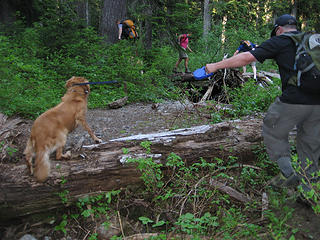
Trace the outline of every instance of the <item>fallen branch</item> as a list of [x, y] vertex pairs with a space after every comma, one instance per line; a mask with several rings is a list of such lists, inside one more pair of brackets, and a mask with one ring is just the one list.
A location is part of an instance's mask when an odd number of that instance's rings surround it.
[[222, 183], [212, 179], [210, 181], [210, 185], [214, 186], [215, 187], [219, 190], [227, 194], [231, 197], [245, 204], [251, 201], [251, 199], [243, 194], [228, 186]]

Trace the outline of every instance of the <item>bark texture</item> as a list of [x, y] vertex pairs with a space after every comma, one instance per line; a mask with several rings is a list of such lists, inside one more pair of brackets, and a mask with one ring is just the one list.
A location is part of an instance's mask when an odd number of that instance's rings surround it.
[[127, 17], [127, 1], [125, 0], [104, 0], [103, 2], [103, 6], [101, 15], [100, 30], [100, 34], [106, 37], [106, 40], [111, 43], [115, 43], [118, 39], [118, 28], [116, 22], [118, 20], [125, 20], [123, 19]]

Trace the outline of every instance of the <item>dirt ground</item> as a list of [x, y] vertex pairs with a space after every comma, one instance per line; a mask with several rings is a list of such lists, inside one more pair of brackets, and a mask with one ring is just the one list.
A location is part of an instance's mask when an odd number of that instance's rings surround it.
[[[132, 104], [116, 109], [102, 109], [88, 110], [87, 116], [87, 120], [89, 124], [98, 137], [105, 141], [122, 137], [139, 134], [157, 132], [205, 124], [209, 123], [210, 120], [207, 114], [200, 111], [200, 108], [189, 102], [178, 102], [168, 102], [156, 104], [146, 104], [138, 103]], [[292, 228], [304, 229], [295, 239], [320, 239], [320, 217], [315, 215], [312, 209], [292, 201], [287, 204], [295, 210], [293, 214], [292, 218], [289, 222]], [[23, 162], [22, 154], [33, 122], [30, 120], [20, 119], [20, 123], [15, 128], [12, 136], [9, 137], [9, 144], [15, 151], [4, 159], [0, 159], [0, 164], [14, 164]], [[85, 145], [93, 143], [86, 131], [80, 127], [70, 134], [69, 133], [66, 150], [71, 149], [71, 150], [80, 145]], [[0, 120], [0, 128], [1, 126], [1, 118]]]
[[[200, 108], [193, 103], [176, 101], [177, 102], [169, 102], [154, 104], [139, 103], [129, 104], [117, 109], [88, 109], [87, 116], [87, 122], [97, 136], [104, 141], [138, 134], [151, 133], [198, 125], [207, 124], [210, 120], [207, 115], [203, 115], [197, 110]], [[13, 118], [9, 119], [2, 118], [0, 113], [0, 131], [4, 127], [6, 131], [14, 128], [7, 139], [10, 145], [10, 149], [14, 150], [11, 155], [6, 154], [5, 159], [3, 152], [0, 161], [7, 163], [15, 163], [23, 161], [23, 152], [27, 140], [30, 134], [30, 131], [33, 121], [24, 119], [17, 119]], [[64, 150], [71, 150], [82, 145], [92, 144], [93, 142], [88, 133], [80, 126], [68, 135], [67, 143]], [[8, 126], [4, 126], [5, 122], [13, 122]]]

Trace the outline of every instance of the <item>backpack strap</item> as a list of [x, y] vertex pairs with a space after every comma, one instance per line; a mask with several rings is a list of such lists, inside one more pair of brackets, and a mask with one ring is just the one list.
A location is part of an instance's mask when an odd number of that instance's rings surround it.
[[[301, 80], [302, 74], [309, 71], [316, 66], [316, 69], [320, 70], [320, 60], [319, 56], [320, 40], [320, 34], [313, 32], [305, 32], [303, 33], [284, 33], [283, 35], [290, 37], [294, 42], [296, 46], [296, 54], [295, 59], [294, 70], [297, 71], [297, 75], [290, 78], [288, 83], [292, 84], [299, 87], [301, 86]], [[311, 61], [305, 61], [303, 65], [299, 64], [299, 60], [308, 58], [311, 58]]]
[[290, 78], [288, 83], [290, 83], [299, 87], [300, 87], [301, 83], [301, 77], [302, 73], [310, 70], [314, 65], [313, 63], [308, 66], [304, 69], [297, 69], [297, 62], [300, 56], [303, 54], [307, 53], [307, 52], [304, 46], [305, 43], [307, 38], [305, 37], [306, 35], [306, 33], [285, 33], [282, 35], [290, 37], [292, 39], [296, 46], [296, 53], [295, 57], [294, 70], [297, 71], [297, 76], [292, 77]]

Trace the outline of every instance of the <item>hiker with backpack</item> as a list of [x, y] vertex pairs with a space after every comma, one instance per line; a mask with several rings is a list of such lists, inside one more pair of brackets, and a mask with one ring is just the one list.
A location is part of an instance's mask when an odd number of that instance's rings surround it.
[[[237, 55], [238, 53], [245, 52], [249, 51], [256, 48], [258, 46], [248, 40], [241, 40], [240, 43], [239, 47], [237, 49], [234, 53], [233, 55]], [[256, 67], [256, 63], [255, 61], [250, 63], [252, 67], [254, 75], [254, 79], [256, 80], [256, 74], [257, 72]], [[243, 66], [243, 73], [246, 73], [246, 66]]]
[[124, 39], [136, 39], [138, 36], [135, 25], [134, 24], [132, 20], [128, 19], [122, 21], [118, 20], [117, 19], [116, 23], [118, 27], [118, 38], [119, 40]]
[[188, 67], [189, 58], [186, 51], [188, 50], [191, 52], [193, 52], [189, 46], [189, 37], [191, 36], [190, 32], [189, 34], [182, 34], [178, 36], [178, 40], [177, 40], [179, 45], [178, 48], [179, 54], [179, 58], [177, 61], [173, 70], [174, 73], [176, 73], [179, 71], [177, 70], [180, 63], [184, 60], [185, 72], [186, 73], [191, 73], [191, 72]]
[[[270, 38], [256, 48], [249, 51], [238, 54], [228, 59], [216, 63], [206, 64], [207, 73], [215, 72], [220, 69], [239, 67], [246, 65], [254, 61], [264, 62], [267, 59], [274, 59], [278, 66], [282, 84], [282, 94], [270, 106], [263, 122], [262, 133], [267, 152], [271, 160], [277, 163], [280, 169], [280, 173], [272, 179], [271, 185], [281, 187], [301, 187], [303, 190], [304, 201], [307, 193], [311, 193], [311, 186], [310, 182], [318, 182], [319, 178], [317, 174], [320, 154], [320, 61], [320, 34], [305, 34], [298, 31], [296, 18], [290, 15], [286, 14], [277, 18]], [[288, 133], [296, 127], [297, 131], [296, 144], [299, 165], [305, 174], [295, 171], [292, 165], [290, 146], [288, 138], [290, 134]], [[293, 39], [305, 39], [301, 42]]]

